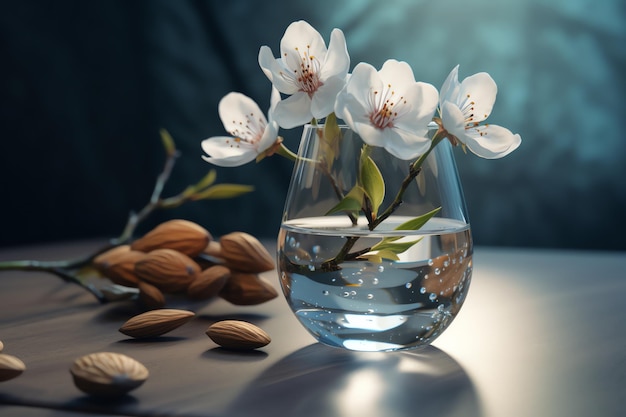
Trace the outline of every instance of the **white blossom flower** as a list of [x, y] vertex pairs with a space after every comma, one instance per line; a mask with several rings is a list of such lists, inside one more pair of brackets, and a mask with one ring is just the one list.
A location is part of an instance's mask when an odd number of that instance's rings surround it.
[[250, 98], [240, 93], [231, 92], [221, 99], [218, 108], [219, 115], [224, 127], [232, 136], [219, 136], [206, 139], [202, 141], [201, 146], [203, 151], [210, 156], [202, 156], [204, 160], [217, 166], [228, 167], [240, 166], [254, 160], [262, 153], [274, 145], [278, 138], [279, 125], [273, 120], [273, 111], [275, 106], [280, 100], [280, 96], [277, 90], [272, 89], [270, 110], [268, 114], [269, 122], [258, 105]]
[[481, 124], [490, 114], [496, 99], [497, 89], [495, 81], [485, 72], [478, 73], [468, 77], [459, 84], [458, 77], [458, 64], [451, 72], [443, 84], [440, 94], [440, 109], [441, 123], [451, 137], [451, 142], [459, 141], [475, 154], [483, 158], [492, 159], [504, 157], [519, 147], [521, 143], [521, 138], [519, 134], [514, 134], [509, 130], [501, 126], [489, 124]]
[[259, 65], [277, 90], [289, 97], [278, 103], [275, 112], [275, 119], [282, 128], [292, 128], [310, 122], [313, 118], [322, 119], [332, 112], [336, 96], [345, 84], [350, 62], [345, 39], [343, 32], [337, 28], [332, 31], [328, 50], [321, 35], [311, 25], [304, 21], [298, 21], [289, 25], [281, 41], [280, 47], [281, 57], [276, 59], [268, 46], [261, 46], [258, 57]]
[[413, 159], [427, 151], [430, 146], [430, 140], [427, 136], [428, 126], [436, 109], [438, 101], [438, 92], [434, 86], [421, 82], [416, 82], [411, 67], [407, 63], [394, 60], [387, 60], [379, 72], [370, 64], [360, 63], [356, 66], [344, 89], [338, 94], [334, 112], [369, 145], [383, 147], [391, 154], [403, 160]]

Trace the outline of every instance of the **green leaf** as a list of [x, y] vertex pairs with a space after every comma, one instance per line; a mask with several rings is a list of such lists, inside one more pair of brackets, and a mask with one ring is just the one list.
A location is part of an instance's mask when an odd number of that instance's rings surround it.
[[215, 182], [217, 175], [216, 171], [215, 169], [211, 169], [195, 186], [196, 189], [200, 190], [205, 188], [211, 185]]
[[330, 167], [335, 159], [338, 152], [341, 135], [341, 130], [337, 122], [337, 118], [333, 112], [326, 117], [323, 129], [323, 135], [321, 143], [323, 155], [323, 159], [327, 164]]
[[384, 200], [385, 190], [385, 185], [384, 180], [380, 171], [371, 157], [370, 158], [365, 147], [361, 153], [360, 170], [360, 183], [370, 201], [372, 208], [372, 217], [375, 218], [378, 212], [378, 209]]
[[364, 194], [363, 190], [359, 187], [355, 185], [350, 191], [338, 204], [329, 210], [326, 214], [327, 215], [333, 214], [339, 212], [346, 212], [354, 214], [355, 212], [358, 217], [358, 213], [362, 206]]
[[399, 257], [394, 252], [385, 250], [381, 250], [379, 251], [372, 251], [360, 256], [359, 259], [365, 259], [373, 263], [381, 263], [383, 259], [395, 260], [399, 260]]
[[181, 195], [187, 197], [191, 197], [195, 194], [204, 189], [205, 189], [214, 183], [217, 175], [215, 169], [211, 169], [197, 184], [187, 186]]
[[167, 155], [170, 156], [174, 156], [176, 153], [176, 149], [173, 138], [172, 137], [166, 129], [160, 129], [160, 134], [162, 141], [164, 147]]
[[412, 219], [396, 227], [395, 230], [418, 230], [427, 223], [428, 220], [438, 213], [442, 209], [439, 207], [425, 214], [418, 217]]
[[194, 200], [211, 199], [224, 199], [236, 197], [254, 191], [254, 186], [235, 184], [216, 184], [200, 192], [195, 194], [192, 199]]
[[372, 250], [376, 250], [379, 251], [383, 250], [390, 251], [396, 254], [399, 254], [404, 252], [417, 243], [421, 240], [421, 238], [414, 241], [400, 242], [391, 241], [388, 239], [384, 239], [380, 242], [373, 246], [372, 245]]

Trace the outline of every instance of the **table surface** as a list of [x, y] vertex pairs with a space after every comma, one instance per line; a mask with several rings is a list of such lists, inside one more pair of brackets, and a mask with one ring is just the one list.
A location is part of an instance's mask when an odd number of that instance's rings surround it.
[[[221, 300], [193, 304], [183, 299], [171, 300], [167, 307], [195, 310], [194, 320], [154, 341], [131, 340], [117, 331], [121, 324], [140, 310], [130, 301], [99, 305], [90, 294], [51, 275], [38, 272], [0, 272], [0, 340], [5, 344], [4, 352], [21, 358], [28, 368], [20, 377], [0, 383], [0, 415], [15, 416], [252, 416], [386, 416], [568, 416], [623, 416], [626, 387], [626, 279], [626, 253], [486, 248], [475, 249], [473, 281], [465, 304], [453, 324], [428, 348], [417, 351], [389, 353], [351, 352], [319, 345], [296, 321], [282, 297], [257, 306], [235, 306]], [[150, 371], [150, 378], [137, 390], [117, 401], [97, 401], [76, 390], [68, 370], [75, 357], [99, 351], [120, 352], [140, 360]], [[259, 325], [271, 335], [272, 343], [256, 352], [240, 353], [220, 349], [204, 334], [207, 327], [216, 320], [244, 319]], [[0, 250], [0, 260], [25, 259], [53, 260], [80, 257], [96, 247], [97, 242], [79, 242]], [[263, 275], [279, 288], [277, 273], [272, 271]]]

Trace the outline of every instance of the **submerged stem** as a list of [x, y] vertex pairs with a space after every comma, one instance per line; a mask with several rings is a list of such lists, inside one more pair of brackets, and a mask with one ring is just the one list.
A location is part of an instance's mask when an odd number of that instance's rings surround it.
[[[368, 222], [369, 229], [373, 230], [396, 211], [403, 201], [404, 194], [409, 186], [421, 171], [423, 163], [435, 147], [446, 137], [447, 133], [444, 129], [439, 129], [433, 136], [429, 149], [410, 165], [409, 172], [402, 182], [400, 188], [391, 204], [385, 210], [381, 215]], [[322, 269], [333, 270], [339, 269], [339, 265], [346, 260], [355, 258], [365, 253], [370, 249], [362, 250], [352, 253], [350, 251], [354, 246], [360, 237], [356, 236], [346, 237], [346, 241], [336, 256], [326, 261], [322, 265]]]

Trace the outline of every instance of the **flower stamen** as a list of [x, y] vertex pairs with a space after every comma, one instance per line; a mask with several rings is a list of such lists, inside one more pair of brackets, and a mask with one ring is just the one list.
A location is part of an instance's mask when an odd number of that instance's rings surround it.
[[229, 132], [236, 144], [238, 148], [240, 143], [244, 143], [255, 146], [261, 139], [266, 127], [266, 123], [263, 117], [255, 117], [254, 113], [251, 113], [244, 116], [246, 120], [233, 120], [233, 124], [241, 127], [235, 128], [229, 131]]
[[368, 102], [369, 112], [369, 120], [375, 127], [381, 130], [394, 127], [394, 123], [396, 118], [400, 117], [411, 109], [403, 95], [396, 99], [395, 92], [389, 83], [380, 95], [378, 90], [374, 90], [370, 93]]
[[[294, 48], [298, 57], [297, 60], [299, 62], [295, 68], [291, 67], [292, 72], [287, 72], [281, 71], [280, 74], [285, 80], [297, 87], [299, 91], [307, 93], [311, 98], [323, 83], [320, 78], [321, 63], [316, 57], [310, 53], [310, 45], [307, 45], [306, 50], [301, 53], [298, 47]], [[285, 59], [287, 59], [288, 53], [284, 53]]]

